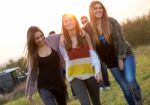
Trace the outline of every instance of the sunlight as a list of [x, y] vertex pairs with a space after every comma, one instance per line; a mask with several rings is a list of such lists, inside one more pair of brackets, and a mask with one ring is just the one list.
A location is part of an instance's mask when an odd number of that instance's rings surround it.
[[[11, 0], [4, 0], [0, 1], [0, 11], [1, 15], [0, 24], [1, 22], [0, 27], [2, 30], [0, 30], [1, 35], [0, 46], [1, 50], [0, 59], [1, 59], [0, 63], [7, 60], [3, 60], [5, 57], [5, 59], [9, 59], [13, 57], [19, 57], [23, 55], [23, 51], [26, 40], [26, 32], [28, 27], [32, 25], [36, 25], [40, 27], [44, 32], [46, 37], [50, 31], [54, 30], [58, 33], [62, 32], [61, 31], [61, 19], [63, 14], [65, 13], [69, 13], [74, 14], [77, 18], [81, 25], [80, 18], [83, 14], [89, 17], [89, 6], [92, 0], [23, 0], [25, 1], [15, 0], [11, 1]], [[119, 22], [123, 22], [124, 21], [128, 18], [133, 18], [137, 16], [140, 16], [146, 13], [150, 10], [150, 0], [99, 0], [103, 3], [107, 10], [109, 16], [116, 18]], [[8, 44], [8, 42], [10, 43], [12, 44]]]

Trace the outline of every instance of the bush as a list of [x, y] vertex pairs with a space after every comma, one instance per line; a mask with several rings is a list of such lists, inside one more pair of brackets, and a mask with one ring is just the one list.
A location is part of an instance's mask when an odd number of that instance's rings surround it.
[[131, 20], [127, 19], [126, 22], [125, 21], [122, 25], [125, 35], [125, 37], [133, 47], [137, 47], [143, 45], [149, 45], [150, 43], [150, 10], [149, 13], [146, 15], [141, 16], [143, 17], [136, 17], [135, 19]]

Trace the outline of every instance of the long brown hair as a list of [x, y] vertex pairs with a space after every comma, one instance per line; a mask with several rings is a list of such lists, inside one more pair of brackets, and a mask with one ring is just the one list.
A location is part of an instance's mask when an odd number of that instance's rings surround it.
[[105, 38], [108, 43], [111, 44], [110, 29], [109, 16], [108, 18], [107, 12], [103, 4], [100, 2], [96, 0], [94, 1], [92, 1], [89, 8], [89, 14], [90, 16], [92, 29], [94, 33], [94, 39], [97, 41], [95, 42], [100, 44], [98, 38], [99, 34], [97, 29], [96, 18], [94, 15], [93, 11], [94, 9], [94, 7], [97, 3], [101, 5], [103, 10], [102, 20], [101, 18], [102, 22], [101, 20], [102, 31]]
[[37, 27], [36, 26], [33, 26], [29, 27], [29, 28], [27, 32], [27, 41], [26, 45], [27, 49], [26, 55], [27, 61], [27, 66], [29, 67], [30, 65], [31, 69], [34, 67], [38, 65], [37, 60], [38, 55], [37, 50], [37, 45], [36, 45], [34, 37], [36, 32], [40, 32], [44, 35], [42, 31]]
[[66, 50], [70, 50], [72, 47], [72, 42], [68, 31], [65, 27], [63, 21], [64, 17], [68, 16], [68, 17], [72, 18], [75, 22], [75, 29], [77, 37], [78, 44], [76, 45], [79, 47], [85, 44], [85, 41], [84, 43], [83, 39], [80, 34], [82, 34], [79, 24], [75, 16], [71, 14], [64, 14], [62, 18], [62, 31], [64, 39], [64, 43], [65, 47]]

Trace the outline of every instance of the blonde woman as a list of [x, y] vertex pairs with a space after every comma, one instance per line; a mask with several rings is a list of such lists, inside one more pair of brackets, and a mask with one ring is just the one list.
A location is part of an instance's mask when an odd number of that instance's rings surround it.
[[[93, 48], [92, 44], [90, 40], [90, 37], [82, 38], [80, 34], [82, 33], [78, 22], [75, 16], [71, 14], [64, 14], [62, 18], [62, 29], [63, 35], [62, 33], [61, 39], [60, 50], [66, 62], [66, 75], [67, 79], [70, 83], [75, 93], [81, 104], [82, 105], [91, 105], [90, 99], [90, 97], [93, 104], [94, 105], [101, 105], [100, 102], [99, 90], [98, 83], [101, 79], [100, 72], [100, 62], [98, 58], [98, 57], [93, 49]], [[93, 68], [92, 66], [93, 64]]]

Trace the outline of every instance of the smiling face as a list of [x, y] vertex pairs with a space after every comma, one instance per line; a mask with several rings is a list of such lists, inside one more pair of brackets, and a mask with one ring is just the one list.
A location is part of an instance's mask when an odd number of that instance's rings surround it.
[[94, 23], [98, 20], [101, 19], [105, 21], [108, 19], [107, 11], [106, 10], [104, 6], [101, 2], [97, 1], [93, 1], [93, 3], [92, 1], [89, 7], [89, 13], [91, 22], [95, 22]]
[[93, 14], [95, 18], [102, 18], [103, 14], [103, 8], [101, 4], [100, 3], [96, 3], [93, 9]]
[[75, 21], [72, 17], [68, 15], [69, 16], [65, 15], [67, 16], [64, 16], [62, 21], [65, 29], [69, 31], [74, 30], [75, 29], [75, 25], [76, 25]]
[[41, 46], [45, 44], [44, 36], [43, 33], [42, 33], [39, 31], [37, 31], [34, 35], [34, 41], [37, 46]]

